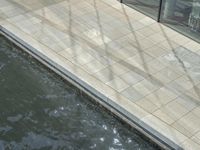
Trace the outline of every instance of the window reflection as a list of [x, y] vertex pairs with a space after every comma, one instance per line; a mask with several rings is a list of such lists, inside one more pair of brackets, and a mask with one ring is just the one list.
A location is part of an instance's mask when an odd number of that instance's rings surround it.
[[123, 0], [123, 4], [124, 3], [129, 6], [134, 7], [135, 9], [139, 9], [138, 10], [143, 12], [156, 20], [157, 20], [159, 8], [160, 0]]
[[145, 13], [147, 15], [155, 19], [156, 20], [160, 20], [161, 23], [163, 23], [188, 36], [199, 42], [200, 42], [200, 0], [162, 0], [162, 4], [161, 13], [160, 15], [159, 12], [160, 0], [123, 0], [123, 3]]
[[186, 34], [191, 37], [196, 38], [194, 39], [200, 41], [200, 0], [164, 0], [162, 4], [162, 8], [161, 21], [162, 22], [168, 25], [169, 25], [179, 31]]
[[190, 26], [192, 30], [196, 31], [200, 31], [200, 1], [196, 1], [194, 2], [193, 2], [192, 6], [192, 10], [189, 17], [189, 22], [188, 20], [189, 26]]

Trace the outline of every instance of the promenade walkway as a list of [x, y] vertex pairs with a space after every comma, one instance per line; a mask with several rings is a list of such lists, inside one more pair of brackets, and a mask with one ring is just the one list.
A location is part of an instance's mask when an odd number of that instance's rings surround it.
[[115, 0], [0, 0], [0, 23], [2, 29], [11, 33], [36, 50], [59, 67], [68, 71], [74, 79], [78, 81], [86, 88], [104, 100], [122, 113], [135, 121], [151, 133], [161, 138], [166, 142], [171, 145], [175, 144], [187, 150], [200, 150], [200, 45], [194, 41], [153, 20], [137, 11], [126, 6]]

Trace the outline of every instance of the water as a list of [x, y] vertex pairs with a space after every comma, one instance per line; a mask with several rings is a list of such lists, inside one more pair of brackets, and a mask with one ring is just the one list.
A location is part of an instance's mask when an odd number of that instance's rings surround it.
[[91, 100], [90, 98], [83, 94], [76, 88], [67, 82], [62, 80], [56, 75], [40, 64], [29, 55], [25, 54], [10, 42], [0, 35], [0, 150], [28, 150], [32, 149], [51, 150], [86, 150], [90, 149], [105, 150], [120, 150], [124, 149], [139, 150], [150, 150], [161, 149], [136, 131], [120, 121], [114, 116]]

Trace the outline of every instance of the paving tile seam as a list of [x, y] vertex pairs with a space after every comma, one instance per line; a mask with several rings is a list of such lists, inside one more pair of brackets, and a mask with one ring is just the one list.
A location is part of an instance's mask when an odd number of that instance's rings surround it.
[[[172, 125], [180, 120], [184, 117], [193, 112], [193, 110], [194, 110], [200, 106], [197, 106], [195, 107], [191, 110], [189, 111], [180, 118], [175, 121], [175, 122], [170, 125]], [[198, 118], [200, 118], [200, 117], [195, 114], [192, 114]], [[188, 138], [190, 138], [194, 135], [196, 134], [193, 134], [193, 135]], [[200, 130], [196, 131], [199, 132]], [[186, 136], [187, 136], [187, 135], [186, 134]]]

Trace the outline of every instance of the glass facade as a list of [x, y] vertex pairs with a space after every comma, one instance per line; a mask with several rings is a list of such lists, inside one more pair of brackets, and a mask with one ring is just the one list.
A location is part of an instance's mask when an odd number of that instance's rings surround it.
[[184, 34], [190, 37], [199, 42], [200, 42], [200, 0], [123, 0], [122, 2], [143, 12], [156, 20], [158, 20], [162, 23], [167, 25]]
[[123, 0], [123, 3], [140, 11], [141, 11], [147, 15], [157, 20], [159, 10], [160, 0]]
[[168, 25], [176, 30], [183, 33], [197, 41], [200, 42], [200, 0], [163, 0], [162, 5], [162, 11], [160, 15], [160, 22], [164, 23], [164, 24]]

